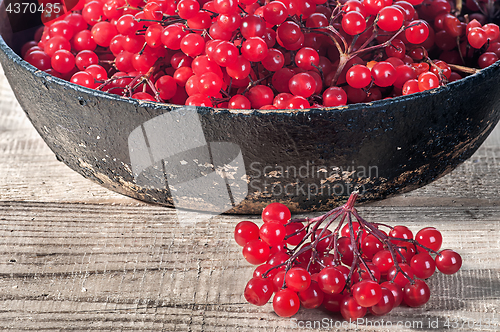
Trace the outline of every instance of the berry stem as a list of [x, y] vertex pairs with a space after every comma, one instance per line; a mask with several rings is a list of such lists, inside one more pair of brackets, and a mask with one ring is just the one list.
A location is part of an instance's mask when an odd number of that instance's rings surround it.
[[[416, 240], [389, 236], [376, 227], [381, 225], [392, 229], [391, 226], [379, 223], [371, 223], [362, 218], [354, 207], [359, 194], [356, 190], [350, 196], [345, 204], [330, 211], [323, 215], [312, 218], [301, 218], [291, 219], [286, 225], [299, 222], [306, 222], [307, 224], [297, 231], [286, 236], [285, 240], [307, 229], [306, 234], [295, 248], [289, 251], [290, 257], [284, 262], [274, 266], [267, 270], [262, 276], [266, 278], [271, 271], [285, 266], [285, 273], [289, 271], [297, 261], [299, 256], [310, 250], [311, 254], [305, 270], [310, 270], [312, 265], [317, 262], [321, 267], [325, 267], [320, 258], [320, 253], [317, 249], [321, 241], [331, 238], [332, 240], [326, 249], [326, 253], [330, 251], [334, 248], [334, 264], [340, 264], [341, 254], [337, 248], [339, 235], [341, 229], [346, 221], [349, 231], [349, 239], [352, 247], [353, 259], [347, 279], [347, 283], [344, 290], [348, 289], [355, 272], [360, 269], [365, 270], [371, 280], [379, 282], [371, 270], [363, 256], [361, 248], [362, 243], [363, 233], [371, 234], [382, 243], [384, 247], [390, 252], [396, 271], [394, 278], [400, 273], [412, 284], [415, 284], [415, 280], [402, 269], [398, 260], [399, 256], [403, 262], [407, 263], [406, 259], [401, 251], [406, 247], [396, 245], [393, 241], [402, 242], [407, 242], [420, 247], [430, 253], [439, 255], [437, 252], [417, 242]], [[328, 229], [336, 219], [338, 223], [332, 234], [326, 234]], [[355, 218], [359, 227], [356, 234], [353, 223], [353, 217]], [[311, 239], [310, 244], [304, 245], [305, 241]], [[283, 288], [286, 287], [286, 279], [283, 282]], [[322, 225], [323, 227], [319, 233], [317, 232]]]
[[[366, 47], [361, 47], [360, 49], [352, 53], [352, 56], [354, 56], [369, 52], [389, 46], [396, 37], [407, 28], [412, 27], [410, 26], [406, 27], [403, 25], [400, 29], [393, 34], [386, 42], [376, 45], [369, 47], [365, 46], [369, 44], [365, 42], [365, 43], [362, 45]], [[374, 32], [369, 40], [370, 42], [377, 37]]]
[[[398, 272], [402, 273], [413, 285], [415, 281], [403, 270], [401, 268], [397, 259], [396, 252], [400, 255], [403, 261], [406, 261], [405, 257], [401, 254], [400, 250], [395, 251], [394, 249], [398, 249], [391, 240], [396, 240], [409, 242], [414, 244], [418, 243], [417, 241], [408, 239], [398, 238], [387, 236], [379, 230], [371, 223], [366, 221], [360, 217], [358, 213], [354, 209], [353, 213], [360, 224], [362, 224], [370, 229], [370, 233], [377, 237], [384, 245], [388, 249], [391, 254], [395, 266]], [[429, 251], [434, 252], [432, 249], [426, 248], [422, 246], [425, 250]], [[397, 274], [396, 272], [395, 278]]]
[[479, 69], [473, 68], [468, 67], [454, 64], [448, 64], [449, 67], [454, 70], [464, 72], [462, 73], [473, 74], [478, 73]]

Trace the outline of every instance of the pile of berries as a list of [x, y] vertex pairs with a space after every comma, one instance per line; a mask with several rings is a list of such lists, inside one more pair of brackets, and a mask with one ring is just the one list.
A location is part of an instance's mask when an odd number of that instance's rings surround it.
[[[234, 236], [237, 243], [243, 247], [243, 255], [250, 264], [258, 265], [244, 291], [244, 295], [249, 303], [259, 306], [266, 304], [274, 294], [273, 309], [279, 316], [290, 317], [296, 314], [301, 306], [310, 310], [322, 306], [329, 311], [338, 312], [347, 320], [355, 320], [364, 316], [369, 310], [372, 315], [385, 315], [403, 302], [410, 307], [423, 306], [430, 299], [430, 289], [424, 280], [432, 276], [436, 269], [445, 274], [457, 273], [462, 264], [461, 256], [453, 250], [446, 249], [439, 251], [442, 243], [442, 234], [431, 226], [419, 230], [415, 235], [405, 226], [392, 226], [368, 222], [361, 218], [353, 206], [357, 196], [354, 192], [346, 204], [318, 217], [293, 220], [287, 207], [279, 203], [272, 203], [263, 210], [262, 217], [264, 224], [259, 228], [254, 222], [242, 221], [236, 226]], [[388, 227], [388, 233], [380, 228]]]
[[55, 18], [45, 19], [45, 27], [39, 30], [33, 41], [26, 44], [21, 53], [25, 60], [39, 69], [82, 86], [136, 99], [180, 104], [237, 109], [299, 109], [313, 107], [333, 107], [352, 103], [365, 102], [432, 89], [461, 78], [497, 61], [500, 54], [499, 26], [488, 22], [498, 13], [498, 1], [467, 0], [462, 9], [462, 1], [437, 0], [254, 0], [80, 0], [75, 7]]

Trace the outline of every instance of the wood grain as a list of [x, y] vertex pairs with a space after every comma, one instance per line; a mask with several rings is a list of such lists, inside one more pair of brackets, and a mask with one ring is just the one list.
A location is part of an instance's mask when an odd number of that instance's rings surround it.
[[[173, 211], [164, 208], [50, 203], [2, 202], [0, 206], [0, 288], [1, 292], [0, 325], [14, 330], [27, 329], [31, 330], [52, 329], [139, 330], [162, 329], [169, 331], [272, 331], [287, 331], [291, 320], [279, 318], [272, 312], [271, 305], [257, 307], [247, 304], [241, 294], [246, 282], [251, 276], [253, 268], [242, 260], [240, 249], [232, 239], [235, 217], [221, 216], [187, 225], [177, 223]], [[462, 321], [498, 318], [496, 311], [500, 302], [500, 247], [498, 243], [500, 232], [499, 208], [451, 208], [363, 207], [359, 211], [372, 221], [402, 223], [415, 231], [430, 224], [442, 230], [445, 241], [443, 245], [460, 251], [464, 258], [463, 269], [455, 276], [436, 275], [431, 278], [430, 285], [433, 295], [431, 301], [422, 308], [413, 309], [402, 307], [383, 319], [387, 321], [441, 321], [441, 328], [447, 317]], [[295, 317], [303, 321], [331, 318], [337, 321], [340, 316], [319, 310], [303, 310]], [[500, 329], [497, 321], [491, 328], [472, 328], [468, 330], [494, 331]]]
[[[147, 204], [116, 194], [85, 179], [58, 161], [39, 137], [16, 102], [4, 76], [0, 74], [0, 328], [4, 330], [111, 331], [298, 331], [326, 330], [330, 328], [310, 329], [293, 327], [326, 320], [334, 327], [341, 322], [339, 315], [320, 310], [302, 310], [295, 316], [299, 321], [280, 318], [273, 313], [271, 303], [259, 308], [248, 304], [241, 294], [254, 269], [242, 259], [241, 248], [233, 241], [233, 230], [237, 222], [246, 219], [258, 221], [256, 216], [219, 216], [208, 219], [195, 215], [190, 223], [180, 223], [174, 210]], [[473, 157], [450, 174], [430, 185], [410, 193], [358, 208], [360, 212], [369, 221], [405, 224], [414, 231], [430, 225], [441, 229], [445, 240], [443, 246], [455, 249], [465, 258], [463, 268], [458, 274], [451, 276], [437, 274], [430, 279], [431, 301], [422, 308], [412, 309], [402, 306], [383, 318], [367, 317], [371, 325], [389, 321], [395, 326], [372, 327], [364, 324], [357, 327], [361, 331], [500, 331], [500, 194], [499, 158], [500, 132], [498, 128]], [[339, 328], [353, 332], [357, 326], [351, 325]], [[397, 322], [422, 325], [396, 327]], [[429, 324], [437, 321], [440, 325], [435, 329]]]

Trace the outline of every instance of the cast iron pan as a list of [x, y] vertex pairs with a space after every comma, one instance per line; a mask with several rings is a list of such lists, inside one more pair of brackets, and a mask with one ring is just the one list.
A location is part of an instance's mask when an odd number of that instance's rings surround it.
[[378, 200], [421, 187], [450, 172], [474, 153], [498, 122], [500, 114], [500, 67], [498, 63], [462, 80], [431, 91], [390, 99], [338, 108], [276, 111], [238, 111], [201, 107], [189, 108], [166, 104], [142, 102], [80, 87], [41, 72], [22, 60], [15, 52], [33, 36], [33, 29], [14, 33], [4, 18], [6, 8], [2, 7], [1, 17], [0, 62], [19, 102], [33, 124], [58, 159], [82, 175], [112, 190], [144, 201], [190, 209], [220, 213], [260, 213], [266, 204], [276, 201], [284, 203], [294, 212], [327, 210], [341, 204], [356, 187], [362, 192], [362, 201]]

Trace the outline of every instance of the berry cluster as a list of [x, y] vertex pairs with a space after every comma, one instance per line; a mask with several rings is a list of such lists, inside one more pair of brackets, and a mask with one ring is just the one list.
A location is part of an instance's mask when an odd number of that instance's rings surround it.
[[[287, 207], [279, 203], [272, 203], [265, 208], [262, 214], [264, 224], [259, 228], [254, 222], [242, 221], [236, 226], [234, 236], [237, 243], [243, 247], [243, 255], [248, 262], [258, 266], [246, 286], [244, 295], [248, 302], [260, 306], [266, 304], [274, 293], [273, 309], [279, 316], [290, 317], [296, 314], [300, 307], [311, 309], [321, 306], [332, 312], [339, 312], [347, 320], [361, 318], [369, 311], [374, 315], [385, 315], [403, 302], [410, 307], [417, 307], [425, 304], [430, 299], [430, 289], [424, 280], [432, 276], [436, 268], [444, 274], [455, 274], [462, 265], [461, 255], [452, 250], [446, 249], [439, 252], [442, 242], [442, 234], [432, 226], [419, 230], [415, 235], [405, 226], [392, 226], [368, 222], [361, 218], [353, 206], [357, 196], [354, 192], [346, 204], [318, 217], [293, 220]], [[380, 227], [388, 227], [387, 233]]]
[[497, 61], [500, 54], [499, 27], [485, 22], [497, 14], [496, 1], [467, 0], [464, 8], [448, 0], [258, 0], [80, 0], [72, 10], [56, 18], [51, 17], [31, 42], [24, 46], [21, 53], [25, 60], [41, 70], [85, 87], [143, 100], [235, 109], [297, 109], [313, 107], [331, 107], [386, 98], [432, 89], [477, 71], [471, 67], [483, 68]]

